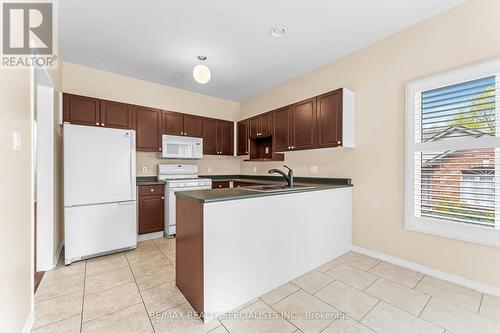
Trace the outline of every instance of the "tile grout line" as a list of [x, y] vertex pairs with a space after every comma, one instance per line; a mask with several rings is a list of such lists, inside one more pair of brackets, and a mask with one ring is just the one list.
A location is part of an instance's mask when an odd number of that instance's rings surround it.
[[381, 277], [374, 275], [376, 277], [375, 281], [370, 284], [365, 288], [362, 290], [361, 291], [366, 293], [366, 290], [370, 288], [373, 285], [380, 279], [381, 279]]
[[[129, 260], [127, 256], [125, 256], [127, 263], [132, 275], [134, 281], [138, 291], [141, 301], [147, 316], [151, 326], [153, 332], [156, 332], [155, 328], [152, 322], [151, 317], [149, 314], [145, 304], [141, 293], [138, 285], [133, 271], [130, 265], [130, 264]], [[154, 242], [153, 243], [156, 245]]]
[[70, 317], [58, 320], [57, 321], [46, 324], [43, 325], [33, 329], [32, 329], [31, 333], [32, 331], [36, 331], [38, 330], [54, 324], [60, 323], [60, 322], [82, 315], [72, 315], [74, 316], [70, 316]]
[[[432, 297], [433, 296], [428, 295], [430, 296], [428, 300], [420, 312], [418, 316], [420, 319], [421, 317], [421, 316], [425, 309], [429, 303]], [[425, 295], [427, 295], [426, 293]]]
[[424, 273], [423, 275], [415, 285], [416, 286], [414, 286], [410, 289], [414, 289], [415, 291], [415, 289], [422, 281], [425, 277], [426, 276]]
[[378, 302], [373, 306], [372, 306], [366, 314], [362, 316], [363, 317], [359, 319], [360, 324], [362, 320], [383, 300], [379, 299], [378, 298]]
[[86, 280], [87, 260], [85, 260], [84, 269], [84, 278], [82, 294], [82, 304], [81, 308], [82, 308], [81, 312], [80, 323], [80, 332], [82, 332], [83, 328], [83, 320], [84, 310], [85, 294]]
[[482, 305], [485, 294], [483, 292], [481, 298], [477, 313], [480, 314], [480, 312]]

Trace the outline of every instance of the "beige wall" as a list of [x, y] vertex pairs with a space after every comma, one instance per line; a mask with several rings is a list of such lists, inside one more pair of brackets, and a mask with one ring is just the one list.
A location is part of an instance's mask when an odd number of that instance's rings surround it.
[[[297, 152], [288, 153], [285, 160], [301, 176], [320, 176], [351, 177], [354, 183], [353, 214], [353, 244], [495, 286], [500, 288], [500, 249], [413, 232], [404, 230], [404, 140], [405, 82], [424, 76], [493, 57], [500, 56], [500, 0], [473, 0], [461, 5], [368, 47], [243, 102], [241, 106], [241, 114], [243, 118], [341, 87], [346, 87], [356, 92], [356, 148], [325, 151]], [[258, 167], [258, 173], [262, 173], [269, 168], [280, 164], [262, 164], [242, 162], [242, 173], [252, 174], [254, 165]], [[310, 165], [318, 165], [319, 173], [314, 175], [309, 172]]]
[[[240, 107], [239, 103], [209, 96], [191, 92], [184, 90], [141, 80], [70, 63], [64, 62], [63, 67], [63, 91], [66, 92], [140, 105], [174, 111], [234, 121], [239, 118]], [[239, 173], [239, 162], [236, 158], [219, 156], [205, 156], [201, 161], [186, 163], [198, 163], [201, 174], [208, 174], [208, 167], [212, 168], [211, 174]], [[157, 175], [157, 163], [175, 163], [179, 161], [167, 160], [160, 160], [157, 153], [137, 152], [137, 176], [148, 176]], [[147, 173], [142, 173], [142, 166], [148, 167]]]
[[[30, 70], [9, 70], [3, 69], [0, 75], [0, 173], [2, 177], [0, 188], [0, 293], [1, 297], [0, 306], [0, 312], [1, 332], [21, 332], [31, 308], [32, 288], [32, 225], [31, 220], [33, 211], [32, 206], [33, 199], [32, 195], [31, 137]], [[12, 152], [12, 130], [20, 131], [23, 146], [20, 152]]]

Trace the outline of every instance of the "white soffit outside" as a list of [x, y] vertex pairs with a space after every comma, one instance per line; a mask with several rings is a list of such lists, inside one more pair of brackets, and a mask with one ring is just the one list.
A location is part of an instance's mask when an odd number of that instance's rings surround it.
[[[283, 0], [258, 0], [254, 1], [232, 0], [192, 0], [174, 1], [152, 0], [65, 0], [59, 2], [61, 24], [60, 33], [60, 48], [64, 60], [70, 62], [230, 100], [241, 101], [366, 46], [459, 4], [464, 0]], [[192, 69], [198, 62], [197, 55], [208, 56], [205, 62], [212, 70], [212, 80], [204, 85], [197, 84], [192, 77]], [[270, 30], [277, 25], [284, 25], [288, 31], [281, 37], [275, 38], [270, 35]]]

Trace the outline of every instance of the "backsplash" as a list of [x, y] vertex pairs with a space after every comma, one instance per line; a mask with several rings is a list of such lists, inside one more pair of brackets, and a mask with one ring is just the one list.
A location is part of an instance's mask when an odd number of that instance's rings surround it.
[[[137, 167], [136, 172], [138, 177], [143, 176], [157, 176], [158, 172], [158, 164], [177, 164], [181, 163], [186, 164], [197, 164], [199, 168], [199, 175], [223, 175], [240, 174], [240, 160], [232, 156], [220, 156], [204, 155], [204, 158], [200, 160], [182, 160], [160, 159], [158, 153], [154, 152], [136, 152], [136, 163]], [[147, 168], [146, 172], [143, 172], [143, 167]]]

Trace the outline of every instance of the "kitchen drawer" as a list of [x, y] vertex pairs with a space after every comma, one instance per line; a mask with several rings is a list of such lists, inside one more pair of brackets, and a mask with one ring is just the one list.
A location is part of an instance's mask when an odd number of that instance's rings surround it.
[[139, 186], [139, 196], [156, 195], [163, 195], [164, 193], [164, 185], [151, 185], [149, 186]]
[[212, 189], [229, 188], [230, 186], [230, 182], [228, 181], [213, 181], [212, 184]]

